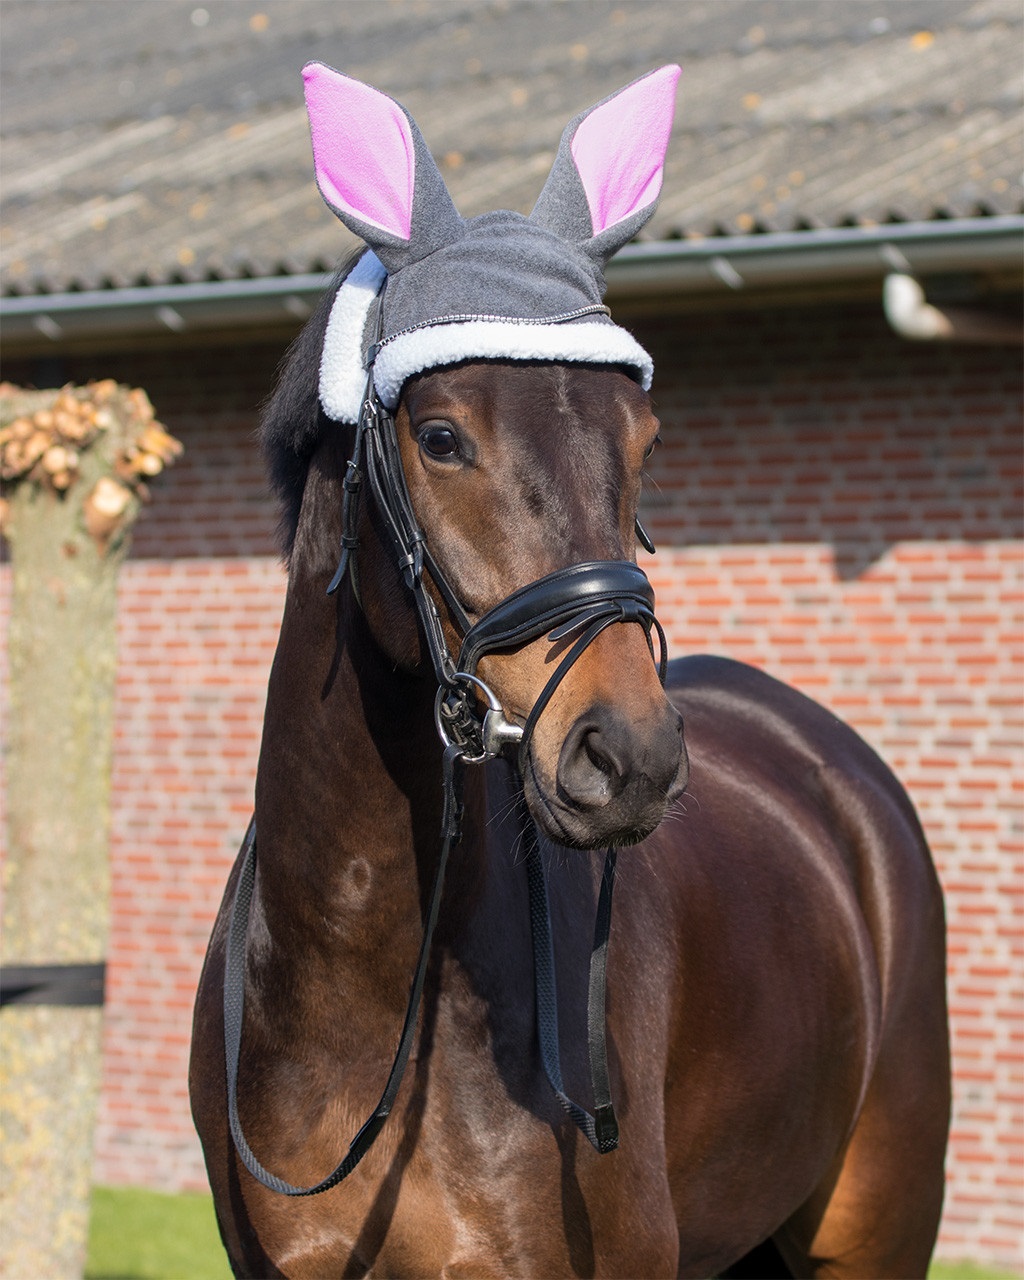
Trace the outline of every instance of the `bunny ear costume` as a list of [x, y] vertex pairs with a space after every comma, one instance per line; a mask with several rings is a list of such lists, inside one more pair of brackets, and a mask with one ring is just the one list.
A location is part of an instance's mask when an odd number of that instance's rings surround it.
[[[651, 358], [629, 334], [611, 321], [603, 304], [605, 262], [643, 227], [657, 206], [680, 69], [672, 64], [648, 74], [574, 118], [565, 129], [552, 170], [529, 217], [501, 210], [465, 220], [459, 215], [418, 127], [404, 108], [389, 97], [320, 63], [309, 63], [303, 72], [318, 187], [330, 209], [370, 247], [338, 290], [325, 336], [320, 373], [320, 400], [327, 415], [338, 422], [357, 422], [372, 358], [375, 390], [386, 409], [394, 409], [406, 380], [416, 372], [468, 358], [533, 359], [623, 365], [647, 390], [653, 370]], [[373, 302], [387, 278], [382, 334], [370, 333]]]

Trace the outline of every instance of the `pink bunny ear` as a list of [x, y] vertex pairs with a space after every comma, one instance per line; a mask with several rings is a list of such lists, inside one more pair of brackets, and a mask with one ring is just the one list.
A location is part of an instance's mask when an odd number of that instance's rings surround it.
[[571, 142], [571, 153], [584, 188], [596, 236], [654, 202], [661, 190], [664, 159], [673, 123], [676, 87], [682, 69], [670, 64], [632, 84], [591, 111], [580, 123]]
[[310, 63], [303, 70], [317, 182], [326, 202], [338, 217], [373, 249], [390, 274], [462, 236], [463, 225], [425, 141], [409, 113], [390, 97], [321, 63]]
[[346, 215], [406, 241], [410, 238], [415, 177], [415, 145], [407, 117], [399, 105], [385, 95], [320, 63], [309, 63], [303, 70], [306, 104], [310, 122], [317, 183], [327, 203], [347, 222]]
[[554, 165], [530, 217], [532, 221], [580, 245], [589, 256], [603, 263], [638, 233], [653, 213], [661, 189], [664, 159], [673, 121], [676, 86], [682, 70], [673, 63], [650, 73], [573, 119], [564, 131]]

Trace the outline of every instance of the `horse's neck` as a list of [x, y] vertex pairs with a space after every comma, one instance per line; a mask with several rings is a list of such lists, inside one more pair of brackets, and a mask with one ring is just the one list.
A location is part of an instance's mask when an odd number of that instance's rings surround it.
[[[343, 609], [341, 630], [335, 630], [335, 604], [323, 598], [322, 579], [315, 591], [290, 590], [270, 684], [257, 789], [258, 875], [250, 953], [269, 1043], [296, 1038], [345, 1057], [370, 1044], [393, 1046], [396, 1022], [404, 1010], [441, 847], [442, 800], [441, 749], [433, 721], [433, 682], [401, 674], [376, 646], [357, 607]], [[529, 1035], [529, 1004], [520, 998], [532, 982], [529, 911], [522, 855], [521, 790], [509, 768], [496, 765], [465, 769], [462, 839], [452, 853], [433, 951], [434, 981], [449, 962], [466, 975], [460, 1019], [482, 1018], [478, 1032], [485, 1035], [492, 1015], [521, 1040]]]
[[377, 647], [351, 598], [338, 610], [321, 586], [291, 583], [270, 683], [257, 783], [259, 905], [270, 943], [276, 951], [311, 948], [336, 952], [386, 950], [399, 966], [405, 966], [419, 936], [422, 901], [429, 889], [438, 854], [441, 817], [440, 747], [432, 722], [432, 688], [428, 680], [399, 672]]

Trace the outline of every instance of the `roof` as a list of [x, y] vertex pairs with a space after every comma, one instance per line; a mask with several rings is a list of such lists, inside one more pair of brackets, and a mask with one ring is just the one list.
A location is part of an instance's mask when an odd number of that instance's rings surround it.
[[502, 206], [528, 212], [547, 174], [562, 128], [573, 114], [656, 66], [675, 59], [684, 69], [661, 206], [643, 238], [653, 240], [1013, 214], [1024, 209], [1020, 124], [1022, 11], [1018, 0], [730, 0], [394, 0], [378, 3], [329, 0], [161, 0], [4, 0], [0, 67], [3, 83], [0, 284], [4, 293], [42, 293], [307, 273], [330, 269], [355, 243], [316, 193], [299, 72], [311, 57], [327, 62], [400, 98], [416, 118], [464, 215]]

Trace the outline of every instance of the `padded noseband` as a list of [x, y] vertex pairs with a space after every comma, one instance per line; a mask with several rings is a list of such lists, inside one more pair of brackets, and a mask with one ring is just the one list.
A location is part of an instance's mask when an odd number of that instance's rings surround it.
[[622, 620], [645, 622], [653, 617], [654, 593], [646, 576], [637, 564], [626, 561], [595, 561], [578, 563], [558, 570], [519, 589], [484, 614], [464, 637], [458, 663], [460, 670], [473, 673], [481, 656], [485, 653], [511, 648], [534, 639], [556, 627], [561, 631], [551, 639], [560, 639], [574, 628], [562, 631], [561, 624], [590, 617], [591, 612], [615, 604]]

